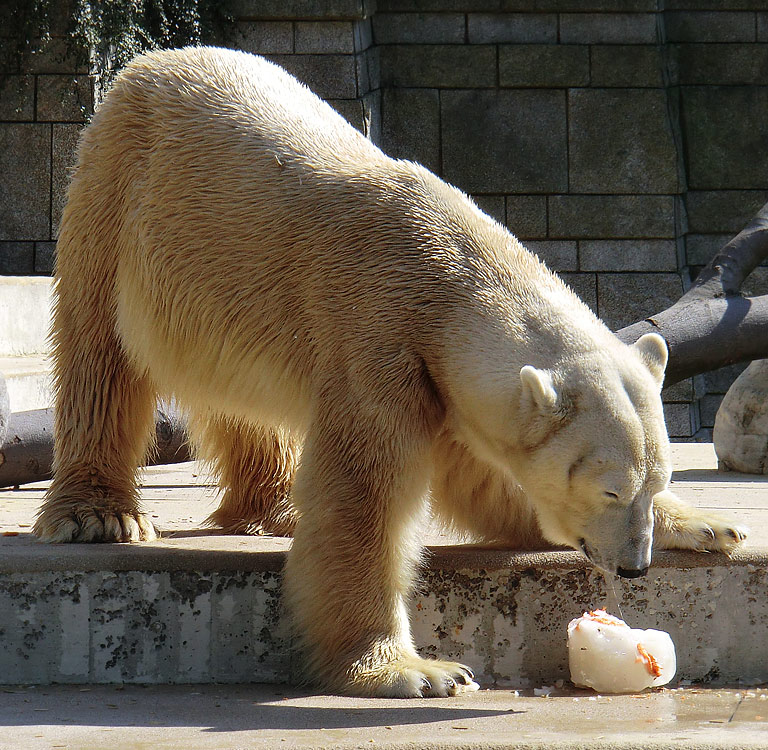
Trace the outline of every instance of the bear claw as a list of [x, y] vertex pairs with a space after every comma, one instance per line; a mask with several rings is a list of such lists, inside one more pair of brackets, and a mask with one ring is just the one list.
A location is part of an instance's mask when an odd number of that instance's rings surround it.
[[34, 532], [41, 541], [52, 543], [66, 543], [129, 542], [152, 541], [158, 538], [158, 533], [145, 514], [137, 511], [119, 513], [115, 512], [100, 512], [90, 509], [85, 512], [74, 512], [72, 516], [55, 522], [46, 522], [42, 516], [35, 525]]

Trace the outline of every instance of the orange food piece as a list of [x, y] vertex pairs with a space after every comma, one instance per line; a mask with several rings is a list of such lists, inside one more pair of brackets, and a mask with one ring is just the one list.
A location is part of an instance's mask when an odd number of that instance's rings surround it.
[[3, 532], [3, 537], [11, 537], [18, 536], [20, 532], [16, 531], [7, 531]]
[[[588, 619], [593, 622], [604, 625], [611, 626], [628, 627], [624, 622], [613, 616], [608, 614], [604, 608], [584, 613], [583, 617]], [[576, 630], [578, 630], [580, 623], [577, 623]]]
[[643, 662], [649, 673], [655, 677], [659, 677], [661, 674], [661, 670], [655, 658], [638, 642], [637, 647], [638, 654], [637, 662]]

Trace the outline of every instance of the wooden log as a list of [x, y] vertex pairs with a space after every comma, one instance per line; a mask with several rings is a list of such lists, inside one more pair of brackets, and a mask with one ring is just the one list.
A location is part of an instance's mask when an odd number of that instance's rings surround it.
[[[0, 449], [0, 487], [8, 487], [49, 479], [52, 474], [54, 409], [43, 409], [12, 414], [9, 421], [7, 438]], [[191, 460], [184, 419], [175, 409], [157, 409], [155, 424], [156, 446], [146, 458], [145, 465], [154, 465], [175, 463]]]

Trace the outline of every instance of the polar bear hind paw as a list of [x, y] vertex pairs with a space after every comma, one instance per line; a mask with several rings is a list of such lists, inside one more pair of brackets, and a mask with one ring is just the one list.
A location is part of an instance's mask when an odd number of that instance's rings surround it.
[[374, 671], [357, 675], [351, 683], [350, 692], [354, 694], [377, 697], [399, 697], [408, 698], [431, 697], [448, 697], [476, 691], [479, 687], [470, 668], [460, 663], [442, 660], [424, 659], [417, 656], [401, 658], [380, 667]]
[[159, 536], [154, 526], [146, 514], [138, 511], [123, 512], [113, 511], [100, 511], [93, 508], [75, 508], [65, 515], [42, 512], [32, 530], [41, 541], [52, 543], [126, 542], [154, 541]]

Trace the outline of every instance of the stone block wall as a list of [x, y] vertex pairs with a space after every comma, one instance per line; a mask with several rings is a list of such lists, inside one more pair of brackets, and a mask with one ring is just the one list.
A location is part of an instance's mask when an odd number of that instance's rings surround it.
[[[719, 246], [740, 229], [768, 196], [768, 1], [759, 0], [377, 0], [229, 0], [235, 23], [223, 43], [270, 57], [304, 81], [391, 156], [417, 160], [473, 196], [480, 207], [506, 225], [555, 269], [612, 328], [620, 327], [669, 306]], [[0, 273], [49, 273], [67, 176], [77, 135], [93, 104], [93, 81], [88, 71], [75, 68], [61, 32], [21, 71], [8, 55], [1, 56], [0, 103]], [[670, 433], [678, 438], [707, 437], [720, 399], [739, 368], [732, 368], [668, 388], [664, 395]], [[761, 268], [747, 285], [752, 293], [768, 292], [768, 274]]]
[[[69, 173], [80, 128], [93, 111], [94, 101], [93, 77], [66, 43], [66, 18], [54, 19], [51, 38], [44, 44], [36, 44], [22, 67], [16, 53], [16, 39], [0, 37], [0, 274], [50, 274], [53, 269], [55, 243]], [[0, 9], [0, 28], [8, 29], [7, 9]]]

